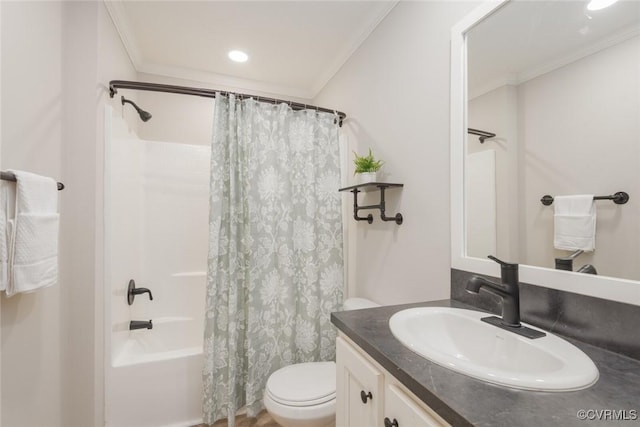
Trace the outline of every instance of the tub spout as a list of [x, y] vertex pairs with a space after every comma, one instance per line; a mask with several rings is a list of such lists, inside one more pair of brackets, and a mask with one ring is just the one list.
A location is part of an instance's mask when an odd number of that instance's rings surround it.
[[143, 329], [152, 329], [153, 327], [152, 320], [146, 321], [133, 320], [131, 321], [130, 322], [129, 328], [130, 330]]

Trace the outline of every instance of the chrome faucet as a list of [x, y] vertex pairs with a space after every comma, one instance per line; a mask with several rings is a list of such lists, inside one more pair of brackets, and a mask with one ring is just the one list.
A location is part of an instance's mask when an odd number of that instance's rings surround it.
[[473, 294], [477, 294], [482, 290], [502, 298], [502, 319], [494, 316], [482, 318], [481, 320], [491, 324], [529, 338], [538, 338], [546, 335], [544, 333], [521, 325], [520, 318], [519, 285], [518, 264], [504, 262], [493, 256], [489, 255], [488, 258], [500, 264], [501, 268], [501, 283], [495, 283], [479, 276], [472, 276], [466, 284], [466, 291]]

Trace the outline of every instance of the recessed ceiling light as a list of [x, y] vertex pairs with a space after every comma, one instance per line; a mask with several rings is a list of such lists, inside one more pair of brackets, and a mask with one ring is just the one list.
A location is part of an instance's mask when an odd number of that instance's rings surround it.
[[619, 0], [592, 0], [588, 3], [587, 8], [588, 10], [593, 11], [603, 9], [612, 5], [618, 1]]
[[237, 50], [233, 50], [228, 52], [228, 56], [232, 61], [237, 62], [241, 62], [239, 63], [245, 62], [248, 60], [248, 56], [245, 52]]

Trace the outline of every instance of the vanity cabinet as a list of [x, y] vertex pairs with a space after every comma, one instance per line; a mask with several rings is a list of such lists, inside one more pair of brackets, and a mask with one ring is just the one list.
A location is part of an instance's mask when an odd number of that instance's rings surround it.
[[382, 401], [384, 382], [383, 373], [360, 351], [344, 338], [339, 336], [336, 343], [336, 365], [337, 369], [336, 388], [336, 427], [356, 427], [369, 426], [376, 427], [382, 425]]
[[364, 426], [379, 427], [435, 427], [450, 426], [446, 422], [408, 390], [394, 377], [372, 359], [359, 347], [342, 334], [337, 337], [336, 354], [337, 377], [336, 400], [336, 427], [360, 427]]

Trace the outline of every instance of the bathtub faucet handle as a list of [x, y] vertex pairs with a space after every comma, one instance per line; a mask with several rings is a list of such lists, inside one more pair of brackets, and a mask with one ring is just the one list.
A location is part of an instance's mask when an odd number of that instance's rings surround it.
[[132, 305], [134, 301], [136, 295], [139, 295], [145, 293], [149, 293], [149, 299], [153, 301], [153, 297], [151, 291], [147, 288], [136, 288], [135, 282], [132, 278], [129, 282], [127, 292], [127, 299], [128, 305]]
[[151, 291], [147, 288], [137, 288], [133, 291], [134, 295], [139, 295], [144, 293], [148, 293], [149, 295], [149, 299], [153, 301], [153, 297]]

